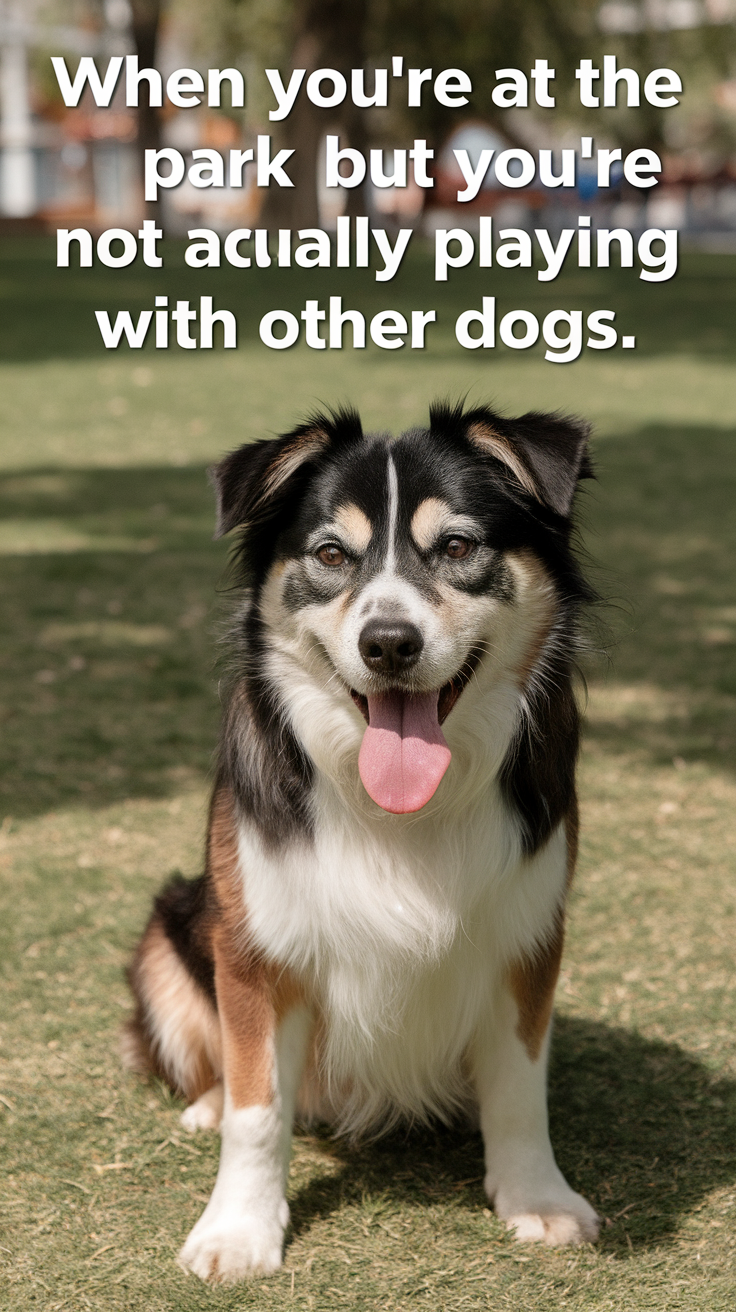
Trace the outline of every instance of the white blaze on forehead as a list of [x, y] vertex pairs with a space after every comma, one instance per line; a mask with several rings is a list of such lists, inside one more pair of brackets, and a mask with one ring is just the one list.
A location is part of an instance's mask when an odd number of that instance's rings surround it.
[[360, 553], [365, 552], [370, 542], [373, 532], [371, 522], [364, 512], [354, 503], [345, 503], [336, 510], [334, 519], [335, 525], [340, 531], [345, 541], [345, 545]]
[[394, 573], [396, 561], [396, 537], [399, 501], [397, 472], [390, 452], [387, 459], [388, 503], [387, 511], [388, 525], [388, 543], [384, 569], [384, 573]]

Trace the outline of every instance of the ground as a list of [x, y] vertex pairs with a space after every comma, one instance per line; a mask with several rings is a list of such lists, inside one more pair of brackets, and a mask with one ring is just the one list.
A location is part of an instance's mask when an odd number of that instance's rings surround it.
[[[199, 1309], [505, 1309], [556, 1312], [558, 1308], [725, 1312], [736, 1296], [736, 896], [733, 855], [736, 751], [735, 447], [736, 259], [690, 255], [672, 283], [647, 287], [631, 271], [569, 274], [546, 286], [529, 274], [463, 271], [437, 292], [421, 251], [389, 286], [323, 273], [187, 271], [179, 247], [168, 249], [165, 271], [55, 272], [47, 242], [8, 242], [0, 270], [4, 310], [0, 333], [2, 684], [0, 695], [0, 870], [3, 879], [0, 1115], [3, 1119], [3, 1307], [138, 1312]], [[600, 1244], [569, 1252], [514, 1245], [482, 1197], [480, 1139], [464, 1128], [419, 1130], [354, 1151], [319, 1134], [297, 1136], [290, 1187], [292, 1214], [283, 1274], [236, 1289], [207, 1289], [174, 1266], [175, 1253], [209, 1197], [219, 1150], [215, 1134], [190, 1139], [177, 1123], [181, 1107], [159, 1084], [141, 1082], [120, 1070], [115, 1035], [129, 1004], [122, 972], [155, 890], [171, 870], [198, 873], [217, 716], [218, 638], [228, 606], [227, 543], [212, 541], [213, 509], [204, 466], [237, 442], [284, 429], [317, 402], [355, 401], [369, 426], [396, 429], [425, 420], [429, 398], [465, 394], [508, 409], [563, 408], [591, 419], [599, 480], [582, 498], [583, 545], [605, 604], [592, 619], [586, 735], [581, 769], [582, 845], [558, 1000], [550, 1092], [552, 1135], [561, 1168], [606, 1217]], [[637, 333], [636, 352], [587, 353], [572, 366], [547, 365], [539, 352], [460, 352], [450, 331], [455, 314], [494, 292], [505, 308], [617, 308], [622, 331]], [[439, 309], [438, 332], [428, 352], [266, 352], [254, 332], [260, 313], [339, 291], [347, 306]], [[203, 293], [238, 311], [242, 342], [235, 352], [103, 351], [91, 310], [116, 305], [145, 308], [159, 292], [196, 297]]]

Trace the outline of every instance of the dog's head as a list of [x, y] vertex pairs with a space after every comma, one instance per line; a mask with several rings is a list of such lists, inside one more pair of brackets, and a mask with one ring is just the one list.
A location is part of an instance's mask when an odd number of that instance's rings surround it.
[[481, 669], [492, 680], [515, 680], [521, 690], [533, 675], [552, 630], [562, 632], [561, 617], [584, 593], [569, 547], [571, 509], [578, 479], [591, 473], [586, 453], [587, 428], [578, 421], [535, 413], [510, 421], [483, 409], [472, 410], [435, 406], [429, 429], [412, 429], [394, 441], [386, 435], [365, 435], [354, 412], [320, 415], [281, 438], [244, 446], [222, 460], [212, 473], [218, 494], [218, 536], [240, 527], [242, 555], [259, 624], [267, 629], [268, 645], [284, 653], [342, 705], [355, 704], [368, 724], [360, 750], [360, 775], [369, 794], [386, 810], [403, 813], [421, 808], [435, 792], [451, 755], [442, 728], [465, 688]]

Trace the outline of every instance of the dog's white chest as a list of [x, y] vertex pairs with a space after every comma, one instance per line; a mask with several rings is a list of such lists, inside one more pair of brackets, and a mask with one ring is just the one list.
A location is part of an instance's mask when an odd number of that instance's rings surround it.
[[483, 1021], [491, 1016], [497, 984], [509, 960], [533, 943], [549, 917], [550, 895], [557, 897], [564, 866], [564, 841], [559, 834], [531, 864], [520, 860], [518, 834], [499, 797], [493, 794], [460, 824], [393, 822], [394, 816], [373, 825], [358, 822], [343, 810], [318, 829], [313, 846], [294, 849], [277, 857], [266, 857], [247, 829], [242, 831], [240, 843], [249, 926], [262, 950], [306, 979], [320, 1003], [324, 1023], [321, 1059], [331, 1087], [339, 1091], [340, 1118], [350, 1129], [364, 1128], [394, 1111], [417, 1116], [464, 1103], [468, 1092], [463, 1059]]

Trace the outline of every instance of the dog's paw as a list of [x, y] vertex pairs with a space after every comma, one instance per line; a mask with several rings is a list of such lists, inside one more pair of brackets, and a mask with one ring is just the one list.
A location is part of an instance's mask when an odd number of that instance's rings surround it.
[[575, 1193], [552, 1159], [544, 1170], [544, 1162], [525, 1160], [518, 1154], [515, 1161], [507, 1162], [505, 1171], [488, 1172], [485, 1178], [485, 1190], [496, 1209], [496, 1213], [520, 1244], [546, 1244], [552, 1248], [561, 1248], [566, 1244], [594, 1244], [601, 1226], [601, 1218], [583, 1195]]
[[[507, 1218], [507, 1229], [513, 1232], [514, 1238], [519, 1242], [540, 1242], [552, 1247], [559, 1247], [567, 1245], [578, 1245], [589, 1242], [595, 1242], [598, 1236], [600, 1221], [593, 1209], [586, 1203], [586, 1211], [579, 1207], [575, 1212], [567, 1210], [543, 1210], [521, 1213]], [[586, 1202], [581, 1197], [581, 1204]]]
[[200, 1130], [219, 1130], [221, 1121], [223, 1109], [223, 1085], [219, 1081], [202, 1095], [181, 1114], [180, 1123], [190, 1134]]
[[280, 1221], [271, 1222], [256, 1215], [245, 1215], [226, 1223], [222, 1221], [209, 1221], [205, 1214], [193, 1229], [178, 1256], [178, 1263], [185, 1271], [193, 1273], [203, 1280], [218, 1283], [231, 1283], [254, 1276], [270, 1274], [281, 1268], [284, 1228]]
[[546, 1191], [534, 1198], [504, 1196], [501, 1192], [497, 1193], [495, 1201], [496, 1212], [506, 1222], [507, 1228], [518, 1242], [536, 1242], [555, 1247], [593, 1242], [597, 1239], [600, 1226], [600, 1218], [586, 1199], [565, 1185], [564, 1189]]

